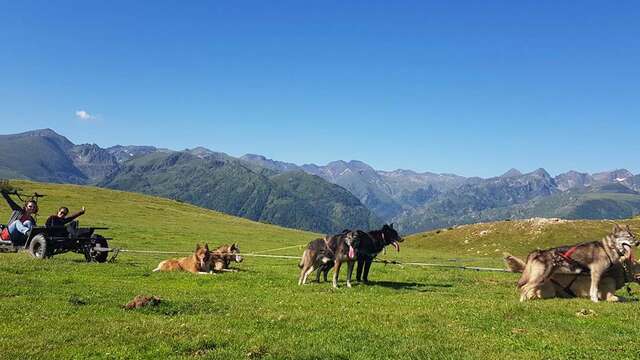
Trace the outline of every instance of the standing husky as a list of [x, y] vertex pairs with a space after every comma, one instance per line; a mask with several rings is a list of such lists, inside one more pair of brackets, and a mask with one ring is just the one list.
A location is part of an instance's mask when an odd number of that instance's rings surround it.
[[171, 259], [160, 262], [156, 269], [152, 270], [155, 272], [160, 271], [187, 271], [193, 273], [204, 274], [208, 274], [210, 270], [211, 260], [211, 254], [207, 243], [203, 246], [197, 244], [194, 254], [190, 256], [177, 259]]
[[343, 262], [346, 262], [348, 266], [346, 286], [351, 288], [351, 280], [353, 269], [357, 259], [357, 254], [356, 249], [359, 245], [359, 242], [362, 237], [359, 235], [360, 231], [350, 231], [341, 237], [341, 241], [338, 242], [334, 251], [334, 263], [335, 261], [332, 287], [337, 289], [338, 283], [339, 272]]
[[343, 262], [347, 262], [348, 266], [347, 282], [347, 286], [351, 288], [351, 276], [355, 262], [357, 257], [356, 250], [359, 239], [357, 232], [346, 230], [339, 234], [314, 240], [310, 242], [304, 252], [299, 265], [301, 270], [298, 284], [302, 285], [306, 283], [307, 278], [314, 270], [318, 270], [318, 280], [321, 272], [324, 272], [326, 281], [326, 273], [330, 264], [334, 264], [333, 287], [337, 287], [337, 281], [340, 268]]
[[362, 279], [365, 283], [368, 282], [368, 276], [371, 264], [376, 256], [388, 245], [392, 245], [399, 253], [400, 249], [399, 243], [404, 241], [393, 227], [393, 222], [389, 225], [385, 224], [380, 230], [375, 230], [362, 234], [364, 236], [359, 236], [360, 240], [358, 246], [358, 254], [356, 278], [359, 283]]
[[593, 302], [598, 302], [599, 284], [604, 273], [613, 266], [624, 262], [631, 254], [632, 246], [638, 246], [639, 242], [630, 231], [628, 224], [624, 229], [616, 224], [611, 233], [600, 241], [584, 243], [570, 247], [566, 246], [544, 250], [536, 250], [528, 255], [522, 276], [518, 282], [518, 287], [521, 292], [520, 301], [531, 299], [539, 297], [541, 286], [557, 271], [564, 273], [576, 274], [590, 272], [591, 278], [589, 296]]

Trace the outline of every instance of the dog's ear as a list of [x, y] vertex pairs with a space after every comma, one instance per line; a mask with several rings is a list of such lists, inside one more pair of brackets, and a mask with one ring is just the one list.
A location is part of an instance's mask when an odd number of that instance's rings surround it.
[[389, 227], [392, 229], [394, 229], [394, 224], [392, 223], [391, 222]]
[[207, 252], [209, 252], [209, 248], [208, 243], [205, 243], [204, 248]]
[[631, 232], [630, 227], [627, 223], [627, 225], [625, 227], [628, 232]]
[[195, 251], [197, 252], [201, 247], [202, 246], [198, 243], [197, 242]]
[[620, 226], [616, 223], [613, 228], [612, 230], [612, 234], [613, 232], [614, 234], [618, 232], [620, 230]]

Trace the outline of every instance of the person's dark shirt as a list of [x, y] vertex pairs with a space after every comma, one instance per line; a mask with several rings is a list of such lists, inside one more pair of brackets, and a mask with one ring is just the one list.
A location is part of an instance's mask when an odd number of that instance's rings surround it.
[[45, 224], [46, 227], [63, 227], [67, 224], [83, 214], [85, 213], [82, 211], [80, 211], [64, 218], [61, 218], [56, 215], [51, 215], [47, 220]]

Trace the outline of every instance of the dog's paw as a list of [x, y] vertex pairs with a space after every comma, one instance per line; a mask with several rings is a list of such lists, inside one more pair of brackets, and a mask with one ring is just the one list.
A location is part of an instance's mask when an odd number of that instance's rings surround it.
[[621, 301], [620, 297], [613, 295], [609, 295], [611, 296], [608, 296], [606, 300], [609, 302], [619, 302]]

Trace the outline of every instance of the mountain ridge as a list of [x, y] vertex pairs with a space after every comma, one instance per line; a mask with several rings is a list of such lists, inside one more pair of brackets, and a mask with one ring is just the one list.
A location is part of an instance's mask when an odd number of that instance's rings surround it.
[[[189, 154], [200, 160], [235, 164], [264, 179], [267, 184], [275, 177], [292, 172], [301, 172], [322, 178], [326, 185], [307, 177], [286, 175], [292, 182], [301, 181], [318, 186], [346, 201], [326, 184], [334, 184], [345, 189], [374, 214], [373, 218], [397, 222], [401, 228], [419, 231], [434, 227], [471, 222], [479, 218], [500, 216], [511, 218], [536, 211], [526, 209], [546, 207], [549, 214], [556, 214], [549, 204], [564, 207], [571, 206], [570, 197], [561, 197], [562, 193], [591, 194], [624, 194], [629, 197], [638, 196], [640, 177], [623, 168], [590, 174], [571, 170], [552, 177], [545, 169], [540, 168], [525, 174], [514, 168], [498, 176], [488, 178], [466, 177], [445, 173], [419, 172], [408, 169], [398, 169], [391, 171], [377, 170], [365, 162], [357, 160], [335, 160], [324, 165], [308, 164], [301, 165], [270, 159], [262, 155], [251, 154], [235, 157], [200, 146], [180, 151], [140, 145], [118, 145], [103, 149], [95, 144], [75, 144], [51, 129], [41, 129], [12, 135], [0, 135], [0, 177], [29, 179], [41, 181], [83, 184], [104, 184], [106, 180], [124, 171], [131, 162], [149, 156], [156, 156], [188, 162], [194, 160], [177, 154]], [[620, 195], [608, 195], [609, 199], [583, 203], [580, 214], [601, 214], [598, 216], [617, 216], [622, 213], [634, 214], [635, 202], [620, 198]], [[32, 162], [20, 162], [16, 147], [37, 161]], [[291, 202], [303, 207], [304, 194], [297, 194]], [[242, 171], [231, 172], [230, 182], [236, 174], [242, 178], [246, 173]], [[267, 185], [280, 189], [285, 183]], [[283, 190], [279, 194], [285, 197], [291, 194]], [[307, 209], [302, 213], [311, 214], [314, 210]], [[167, 162], [161, 166], [173, 166]], [[329, 224], [324, 220], [317, 223]], [[165, 179], [170, 182], [177, 179]]]

